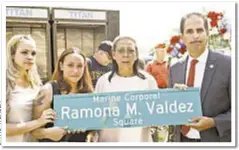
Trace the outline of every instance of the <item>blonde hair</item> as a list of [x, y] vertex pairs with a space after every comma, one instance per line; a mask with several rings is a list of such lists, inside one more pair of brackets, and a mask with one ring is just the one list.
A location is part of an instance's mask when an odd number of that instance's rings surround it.
[[[25, 40], [31, 41], [34, 44], [36, 44], [33, 38], [29, 35], [14, 35], [9, 41], [7, 44], [7, 50], [6, 52], [7, 56], [6, 77], [7, 95], [7, 100], [9, 97], [9, 95], [12, 89], [14, 88], [16, 79], [18, 79], [20, 76], [20, 72], [18, 67], [15, 63], [14, 60], [14, 56], [19, 45], [19, 44]], [[31, 69], [28, 70], [25, 75], [27, 80], [33, 88], [39, 86], [43, 85], [42, 84], [40, 77], [37, 71], [37, 67], [35, 63], [34, 63]]]

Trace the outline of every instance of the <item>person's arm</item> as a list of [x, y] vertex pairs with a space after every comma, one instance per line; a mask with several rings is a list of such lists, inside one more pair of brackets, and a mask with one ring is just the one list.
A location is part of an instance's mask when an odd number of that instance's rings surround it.
[[[215, 125], [215, 126], [217, 129], [220, 137], [224, 136], [223, 135], [228, 133], [231, 129], [231, 68], [229, 68], [228, 75], [228, 92], [227, 90], [229, 101], [229, 105], [230, 109], [229, 109], [224, 113], [220, 114], [217, 116], [213, 118]], [[230, 64], [227, 66], [231, 66], [231, 63]], [[231, 60], [229, 61], [231, 62]]]
[[220, 137], [222, 137], [226, 134], [231, 130], [231, 109], [228, 110], [228, 111], [213, 118], [215, 125], [215, 126], [217, 129]]
[[191, 128], [192, 127], [193, 127], [200, 131], [206, 130], [213, 127], [217, 127], [216, 128], [220, 137], [224, 137], [222, 136], [229, 134], [231, 129], [231, 83], [229, 83], [228, 91], [225, 93], [228, 93], [229, 99], [229, 106], [228, 110], [223, 113], [220, 114], [215, 117], [209, 117], [205, 116], [192, 118], [192, 121], [198, 122], [196, 124], [192, 124]]
[[[50, 109], [52, 97], [52, 87], [51, 85], [47, 83], [40, 91], [37, 96], [33, 103], [33, 119], [35, 119], [39, 117], [43, 112], [44, 110], [49, 109]], [[32, 130], [32, 134], [36, 139], [40, 139], [47, 138], [44, 136], [48, 134], [46, 134], [46, 129], [44, 128], [39, 128], [33, 131]]]
[[32, 134], [35, 138], [39, 140], [40, 139], [50, 139], [54, 141], [59, 141], [63, 136], [67, 134], [67, 132], [64, 128], [58, 127], [52, 127], [50, 128], [39, 128], [33, 131]]
[[[53, 97], [52, 88], [51, 84], [46, 84], [41, 90], [38, 95], [38, 97], [34, 100], [33, 107], [33, 119], [37, 118], [46, 110], [52, 110], [54, 113], [54, 118], [52, 118], [52, 122], [56, 119], [56, 115], [54, 111], [49, 107], [51, 107], [52, 97]], [[58, 127], [46, 128], [42, 127], [32, 131], [31, 134], [37, 139], [45, 139], [43, 138], [51, 139], [55, 141], [57, 141], [61, 139], [66, 133], [66, 131], [62, 128]]]
[[224, 76], [228, 78], [224, 81], [220, 83], [228, 86], [226, 91], [222, 91], [225, 96], [226, 94], [227, 99], [222, 99], [220, 100], [224, 100], [225, 104], [224, 112], [219, 114], [216, 116], [212, 117], [204, 116], [196, 118], [194, 120], [198, 122], [199, 123], [195, 125], [197, 130], [201, 131], [214, 127], [216, 127], [218, 133], [220, 137], [224, 137], [222, 136], [226, 135], [230, 134], [231, 130], [231, 58], [226, 56], [225, 57], [223, 57], [227, 59], [222, 60], [224, 66], [222, 67], [228, 70], [225, 70], [224, 75]]
[[15, 124], [11, 124], [7, 123], [6, 126], [6, 135], [8, 136], [12, 136], [27, 133], [25, 132], [29, 132], [43, 125], [45, 123], [40, 119], [36, 119], [38, 120], [34, 120], [32, 121], [26, 122]]
[[[12, 136], [27, 133], [25, 132], [29, 132], [35, 129], [40, 127], [45, 124], [49, 122], [52, 122], [51, 118], [53, 117], [50, 111], [48, 109], [47, 111], [43, 113], [44, 114], [38, 116], [38, 117], [31, 121], [19, 123], [8, 123], [8, 121], [7, 120], [6, 129], [6, 135], [8, 136]], [[10, 108], [9, 108], [7, 109], [12, 109]], [[9, 105], [8, 107], [10, 107]]]

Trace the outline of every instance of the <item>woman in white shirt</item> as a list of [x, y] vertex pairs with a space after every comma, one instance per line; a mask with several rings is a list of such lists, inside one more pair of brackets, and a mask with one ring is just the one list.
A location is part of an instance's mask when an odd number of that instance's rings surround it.
[[[112, 65], [113, 65], [112, 71], [105, 74], [99, 79], [96, 85], [95, 92], [99, 93], [106, 92], [132, 91], [139, 90], [144, 90], [157, 89], [157, 84], [154, 78], [146, 72], [142, 70], [139, 70], [138, 64], [139, 62], [138, 54], [138, 50], [136, 42], [133, 38], [126, 36], [118, 36], [113, 42], [113, 47], [112, 51], [113, 59]], [[152, 141], [152, 139], [149, 127], [136, 127], [134, 128], [127, 128], [105, 129], [101, 130], [99, 134], [99, 141], [102, 142], [147, 142]]]
[[54, 112], [51, 110], [46, 110], [37, 120], [32, 120], [32, 106], [33, 100], [38, 92], [40, 87], [42, 84], [39, 75], [38, 75], [35, 61], [36, 57], [36, 45], [34, 41], [31, 36], [27, 35], [14, 35], [9, 41], [7, 45], [7, 58], [6, 81], [7, 81], [6, 85], [7, 89], [6, 98], [7, 111], [6, 118], [6, 142], [26, 142], [35, 141], [35, 139], [31, 136], [30, 131], [31, 131], [49, 122], [51, 122], [54, 117]]

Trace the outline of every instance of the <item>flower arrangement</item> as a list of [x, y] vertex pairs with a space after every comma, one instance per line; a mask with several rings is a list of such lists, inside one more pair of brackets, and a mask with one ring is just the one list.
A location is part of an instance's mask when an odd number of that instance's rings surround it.
[[224, 49], [229, 48], [227, 49], [231, 50], [231, 44], [230, 46], [231, 36], [231, 27], [227, 20], [222, 12], [209, 11], [206, 16], [207, 16], [209, 23], [209, 49]]
[[180, 58], [186, 51], [186, 46], [181, 39], [180, 36], [174, 36], [172, 37], [171, 37], [169, 45], [167, 49], [167, 53], [172, 57]]

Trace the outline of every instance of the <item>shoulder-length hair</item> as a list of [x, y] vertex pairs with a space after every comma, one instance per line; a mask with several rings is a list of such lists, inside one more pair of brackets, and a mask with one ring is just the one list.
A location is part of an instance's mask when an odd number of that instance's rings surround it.
[[75, 47], [72, 47], [68, 49], [64, 51], [63, 51], [59, 58], [57, 62], [56, 67], [53, 74], [52, 79], [53, 80], [57, 81], [58, 84], [61, 92], [65, 92], [69, 93], [71, 89], [71, 88], [70, 84], [65, 81], [63, 77], [63, 71], [61, 71], [60, 66], [61, 62], [63, 65], [66, 56], [74, 53], [78, 54], [82, 56], [84, 60], [84, 70], [82, 78], [78, 81], [77, 90], [78, 93], [89, 93], [93, 92], [93, 87], [91, 79], [89, 72], [87, 63], [86, 58], [82, 51]]
[[[113, 42], [113, 44], [112, 51], [115, 52], [118, 42], [121, 40], [127, 39], [130, 40], [135, 43], [135, 47], [137, 55], [138, 56], [138, 48], [136, 42], [132, 37], [128, 36], [119, 36], [115, 38]], [[139, 59], [137, 56], [137, 58], [134, 63], [133, 66], [133, 74], [144, 80], [145, 78], [146, 80], [146, 78], [143, 74], [139, 72]], [[112, 61], [112, 71], [108, 79], [110, 83], [111, 81], [111, 80], [114, 74], [117, 73], [118, 75], [118, 65], [114, 59]]]
[[[16, 53], [17, 47], [18, 49], [19, 44], [25, 40], [31, 41], [35, 46], [36, 44], [34, 40], [30, 35], [14, 35], [9, 41], [7, 44], [7, 49], [6, 53], [7, 57], [6, 74], [6, 79], [7, 95], [7, 99], [10, 97], [8, 97], [12, 89], [14, 88], [16, 79], [18, 79], [20, 76], [20, 72], [19, 68], [15, 62], [14, 61], [14, 57]], [[37, 68], [36, 63], [35, 61], [31, 69], [27, 70], [25, 73], [26, 80], [30, 83], [31, 87], [35, 88], [35, 87], [43, 85], [42, 84], [42, 83], [39, 75], [37, 71]]]

